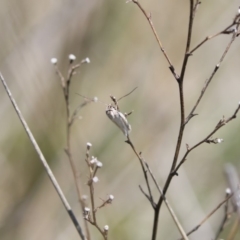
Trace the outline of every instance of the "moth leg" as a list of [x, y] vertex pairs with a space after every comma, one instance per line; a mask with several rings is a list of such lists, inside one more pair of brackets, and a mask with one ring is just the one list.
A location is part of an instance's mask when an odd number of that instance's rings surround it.
[[133, 109], [132, 111], [128, 113], [124, 113], [124, 116], [127, 117], [133, 113], [134, 111]]
[[120, 111], [120, 109], [118, 105], [118, 101], [117, 101], [116, 97], [115, 97], [111, 95], [110, 97], [114, 104], [117, 110]]

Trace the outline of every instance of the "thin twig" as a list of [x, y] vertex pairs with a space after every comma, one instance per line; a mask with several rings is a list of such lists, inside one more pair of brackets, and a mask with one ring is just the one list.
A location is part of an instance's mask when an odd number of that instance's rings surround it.
[[[77, 191], [78, 199], [81, 206], [82, 212], [84, 211], [85, 204], [82, 198], [81, 193], [81, 188], [80, 184], [78, 180], [78, 174], [74, 160], [72, 156], [71, 143], [71, 128], [75, 118], [75, 116], [78, 112], [78, 109], [74, 111], [74, 112], [71, 117], [70, 110], [69, 98], [70, 96], [70, 88], [72, 77], [76, 72], [76, 69], [80, 68], [83, 63], [86, 63], [86, 58], [79, 63], [73, 66], [71, 61], [70, 63], [70, 67], [68, 71], [68, 75], [66, 79], [66, 81], [64, 77], [61, 73], [56, 64], [55, 66], [56, 72], [60, 79], [63, 92], [64, 96], [66, 111], [66, 146], [65, 151], [67, 155], [70, 164], [74, 179], [75, 186]], [[88, 227], [87, 222], [85, 222], [84, 221], [87, 238], [89, 240], [91, 239], [90, 234]]]
[[187, 157], [190, 152], [202, 144], [208, 141], [214, 133], [216, 133], [218, 130], [237, 117], [237, 114], [240, 109], [240, 104], [238, 104], [238, 106], [232, 116], [225, 120], [224, 118], [219, 121], [212, 132], [209, 134], [202, 140], [196, 144], [192, 147], [188, 147], [186, 152], [182, 158], [182, 159], [172, 173], [173, 176], [177, 174], [177, 172], [181, 166], [187, 159], [186, 157]]
[[77, 115], [81, 109], [87, 105], [92, 102], [96, 102], [95, 101], [94, 99], [88, 99], [86, 100], [75, 109], [71, 116], [69, 124], [71, 127], [72, 125], [76, 119], [77, 117]]
[[[201, 100], [209, 85], [216, 73], [219, 69], [220, 66], [229, 50], [232, 44], [236, 38], [237, 36], [237, 32], [233, 33], [232, 37], [226, 48], [223, 53], [218, 63], [215, 67], [209, 78], [205, 83], [201, 91], [200, 95], [191, 111], [190, 112], [185, 121], [185, 126], [189, 121], [190, 119], [196, 115], [195, 113], [194, 113]], [[237, 28], [238, 30], [239, 25], [238, 23]]]
[[[228, 213], [229, 205], [229, 200], [228, 202], [229, 198], [226, 202], [224, 210], [224, 215], [219, 227], [219, 228], [215, 236], [214, 240], [217, 240], [219, 236], [223, 230], [227, 221], [229, 220], [230, 216], [229, 211]], [[226, 199], [229, 196], [231, 191], [228, 192], [228, 188], [226, 191]]]
[[240, 14], [237, 14], [234, 19], [233, 22], [226, 27], [224, 29], [217, 33], [212, 35], [208, 36], [203, 40], [195, 47], [190, 51], [189, 50], [189, 55], [192, 55], [193, 53], [194, 52], [199, 48], [205, 43], [210, 40], [222, 34], [227, 34], [232, 33], [234, 32], [234, 28], [233, 31], [231, 28], [235, 25], [239, 23], [239, 18]]
[[[148, 199], [152, 206], [155, 211], [156, 206], [155, 202], [153, 200], [148, 177], [147, 172], [149, 172], [161, 196], [163, 196], [163, 193], [159, 185], [156, 180], [156, 179], [151, 170], [149, 166], [146, 161], [142, 158], [141, 154], [142, 153], [138, 154], [129, 136], [127, 136], [128, 140], [126, 141], [132, 148], [134, 152], [138, 158], [140, 162], [144, 175], [146, 183], [148, 188], [149, 194], [145, 193], [145, 192], [140, 185], [139, 187], [144, 196]], [[183, 239], [188, 240], [188, 238], [176, 215], [170, 205], [166, 198], [167, 197], [164, 197], [164, 201], [180, 233], [183, 237]], [[146, 167], [146, 168], [144, 167], [145, 165]]]
[[105, 200], [102, 201], [104, 202], [93, 210], [96, 212], [101, 208], [108, 204], [112, 204], [111, 203], [113, 199], [109, 198]]
[[[220, 203], [217, 205], [218, 206], [214, 208], [202, 221], [190, 231], [187, 234], [187, 236], [191, 235], [191, 234], [199, 229], [213, 214], [226, 202], [233, 196], [233, 193], [231, 194]], [[182, 240], [182, 238], [180, 239]]]
[[159, 37], [155, 28], [152, 19], [151, 14], [147, 14], [147, 13], [138, 1], [139, 0], [131, 0], [128, 2], [132, 2], [137, 5], [144, 15], [149, 23], [154, 35], [163, 54], [170, 66], [169, 67], [169, 68], [173, 75], [176, 80], [178, 81], [179, 77], [175, 70], [175, 69], [172, 63], [171, 62], [169, 57], [164, 49]]
[[190, 56], [188, 52], [189, 52], [192, 36], [193, 23], [194, 19], [194, 0], [190, 0], [190, 9], [189, 20], [188, 31], [186, 47], [185, 54], [181, 70], [180, 78], [179, 81], [182, 82], [183, 82], [187, 65], [189, 57]]
[[61, 189], [58, 183], [45, 158], [34, 137], [25, 120], [21, 113], [21, 112], [16, 103], [1, 73], [0, 72], [0, 77], [4, 87], [8, 95], [17, 114], [32, 144], [40, 159], [40, 160], [44, 167], [51, 181], [61, 200], [70, 217], [80, 236], [82, 240], [85, 240], [85, 237], [83, 233], [82, 229], [77, 220], [70, 206]]
[[107, 240], [107, 234], [105, 234], [104, 230], [102, 230], [98, 224], [97, 219], [96, 213], [98, 208], [95, 208], [95, 204], [94, 189], [94, 183], [93, 179], [95, 174], [94, 166], [90, 161], [89, 148], [87, 148], [86, 154], [86, 158], [85, 160], [88, 166], [89, 172], [89, 179], [88, 183], [90, 194], [91, 207], [91, 211], [92, 215], [88, 218], [85, 218], [85, 220], [89, 222], [91, 224], [96, 227], [101, 234], [105, 240]]
[[184, 95], [183, 90], [183, 82], [187, 65], [189, 57], [189, 56], [188, 52], [190, 47], [192, 34], [192, 30], [194, 17], [194, 0], [190, 0], [189, 20], [188, 29], [187, 40], [184, 58], [183, 62], [180, 76], [177, 81], [178, 81], [179, 91], [180, 103], [180, 107], [181, 117], [179, 131], [176, 147], [175, 151], [174, 156], [169, 174], [163, 188], [163, 195], [161, 195], [157, 204], [156, 209], [154, 213], [154, 218], [152, 236], [152, 240], [156, 240], [157, 236], [158, 222], [160, 210], [164, 197], [170, 185], [171, 181], [173, 177], [172, 172], [175, 167], [176, 166], [180, 150], [184, 131], [185, 125], [184, 123], [185, 119]]
[[[155, 204], [151, 190], [149, 181], [146, 169], [145, 169], [142, 157], [141, 156], [141, 152], [140, 154], [136, 151], [135, 147], [132, 142], [128, 134], [127, 138], [126, 143], [128, 143], [131, 147], [137, 157], [138, 158], [141, 165], [144, 176], [147, 186], [148, 190], [148, 194], [149, 194], [148, 198], [153, 208], [154, 210], [156, 205], [157, 204]], [[145, 193], [144, 195], [146, 196]]]
[[228, 238], [227, 236], [227, 240], [234, 240], [235, 237], [239, 229], [239, 218], [237, 217], [231, 229]]
[[185, 231], [184, 230], [179, 221], [175, 213], [174, 212], [174, 211], [167, 199], [166, 196], [163, 196], [163, 192], [161, 188], [157, 182], [157, 181], [152, 171], [146, 161], [143, 160], [146, 167], [151, 176], [152, 180], [154, 181], [155, 185], [157, 188], [161, 196], [162, 196], [165, 203], [174, 221], [179, 231], [183, 238], [183, 239], [188, 240], [188, 238]]
[[194, 20], [195, 16], [200, 4], [201, 4], [201, 1], [199, 0], [197, 0], [194, 6], [193, 11], [193, 18]]
[[236, 210], [239, 219], [240, 221], [240, 189], [239, 187], [240, 181], [237, 170], [236, 169], [232, 164], [228, 163], [225, 167], [225, 171], [227, 179], [228, 184], [231, 190], [235, 192], [234, 197], [232, 202], [234, 209], [235, 212]]

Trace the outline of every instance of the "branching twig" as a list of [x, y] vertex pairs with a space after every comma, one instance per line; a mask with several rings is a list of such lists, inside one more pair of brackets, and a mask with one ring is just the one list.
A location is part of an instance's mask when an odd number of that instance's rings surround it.
[[82, 240], [85, 240], [85, 237], [82, 231], [82, 229], [77, 220], [69, 204], [62, 191], [47, 162], [32, 133], [22, 115], [20, 110], [17, 105], [5, 81], [1, 73], [0, 72], [0, 77], [6, 91], [18, 116], [30, 140], [34, 147], [34, 148], [38, 155], [51, 181], [61, 200], [70, 217], [78, 232]]
[[108, 236], [106, 231], [102, 230], [100, 226], [98, 225], [96, 213], [98, 209], [110, 202], [108, 201], [107, 201], [101, 205], [99, 207], [95, 208], [94, 186], [94, 183], [98, 181], [98, 178], [95, 176], [97, 167], [96, 164], [97, 159], [94, 159], [90, 160], [89, 149], [90, 151], [90, 145], [87, 145], [86, 158], [87, 159], [85, 159], [89, 169], [89, 179], [88, 184], [90, 192], [91, 210], [91, 215], [89, 211], [87, 215], [85, 213], [85, 220], [89, 222], [91, 224], [96, 227], [101, 234], [105, 240], [107, 240]]
[[94, 97], [93, 99], [88, 99], [86, 100], [75, 109], [71, 116], [69, 124], [71, 128], [71, 126], [72, 126], [77, 117], [77, 115], [81, 109], [87, 105], [88, 104], [92, 102], [96, 102], [95, 101]]
[[153, 197], [151, 191], [148, 177], [147, 172], [149, 172], [151, 177], [155, 184], [161, 196], [163, 196], [163, 198], [166, 205], [180, 233], [183, 237], [183, 239], [188, 240], [188, 238], [177, 217], [166, 198], [163, 194], [163, 193], [159, 185], [156, 180], [156, 179], [151, 170], [149, 166], [146, 161], [142, 158], [141, 153], [138, 154], [129, 136], [127, 136], [128, 140], [126, 142], [130, 145], [133, 150], [135, 154], [138, 158], [140, 162], [145, 179], [148, 189], [149, 194], [145, 193], [145, 192], [140, 185], [139, 187], [144, 196], [148, 199], [152, 206], [155, 212], [156, 210], [156, 205], [153, 199]]
[[[187, 237], [188, 236], [199, 229], [216, 211], [225, 203], [233, 196], [233, 193], [231, 194], [220, 203], [217, 206], [217, 207], [212, 210], [199, 224], [190, 231], [187, 233]], [[182, 238], [180, 239], [182, 240]]]
[[231, 190], [235, 192], [234, 197], [232, 203], [235, 211], [237, 212], [238, 218], [240, 220], [240, 185], [240, 181], [237, 170], [236, 169], [232, 164], [228, 163], [225, 167], [225, 172], [227, 177], [227, 181], [229, 186]]
[[162, 196], [165, 203], [173, 219], [183, 238], [183, 239], [188, 240], [188, 238], [185, 232], [178, 219], [171, 206], [170, 205], [170, 204], [166, 198], [166, 196], [163, 196], [163, 192], [156, 179], [152, 172], [152, 171], [146, 161], [143, 160], [146, 167], [151, 176], [153, 181], [154, 181], [155, 185], [157, 188], [161, 196]]
[[199, 48], [205, 43], [210, 40], [222, 34], [229, 34], [234, 33], [235, 29], [232, 29], [232, 27], [233, 27], [237, 24], [239, 24], [239, 18], [240, 14], [237, 14], [234, 19], [232, 23], [230, 24], [225, 28], [219, 32], [213, 35], [208, 36], [203, 40], [195, 47], [190, 51], [189, 50], [189, 55], [192, 55], [193, 53], [194, 52]]
[[[197, 115], [197, 114], [194, 113], [201, 100], [209, 85], [219, 68], [224, 59], [232, 44], [236, 38], [238, 33], [234, 32], [230, 41], [223, 53], [223, 54], [220, 59], [218, 63], [215, 67], [211, 75], [207, 80], [204, 85], [204, 86], [201, 91], [200, 95], [195, 104], [193, 108], [190, 112], [188, 116], [185, 120], [185, 126], [188, 123], [191, 118]], [[239, 28], [239, 24], [235, 27]]]
[[[147, 197], [151, 204], [154, 210], [156, 205], [157, 204], [155, 204], [151, 190], [149, 181], [146, 169], [145, 169], [142, 157], [141, 158], [141, 153], [138, 153], [135, 148], [135, 147], [130, 139], [129, 134], [127, 137], [126, 143], [128, 143], [131, 147], [137, 157], [138, 158], [141, 165], [145, 180], [145, 181], [147, 185], [148, 191], [148, 195], [147, 195], [142, 191], [143, 192], [145, 196], [149, 196]], [[140, 189], [142, 190], [141, 187]]]
[[[82, 198], [81, 193], [81, 188], [80, 184], [78, 180], [78, 173], [72, 156], [71, 143], [70, 144], [71, 136], [71, 128], [76, 116], [78, 112], [82, 107], [86, 105], [86, 102], [81, 105], [74, 111], [72, 115], [70, 113], [70, 106], [69, 102], [70, 92], [70, 88], [72, 77], [76, 72], [76, 71], [81, 65], [85, 63], [89, 63], [89, 59], [87, 58], [75, 65], [72, 65], [73, 61], [73, 60], [70, 59], [70, 67], [69, 69], [67, 78], [65, 79], [58, 68], [57, 64], [55, 64], [55, 66], [56, 72], [60, 79], [61, 84], [64, 96], [66, 111], [66, 146], [65, 151], [67, 155], [73, 174], [75, 186], [77, 191], [78, 199], [80, 203], [82, 211], [84, 211], [85, 204]], [[87, 223], [85, 222], [84, 221], [86, 231], [87, 239], [90, 240], [90, 234]]]
[[184, 130], [185, 126], [184, 121], [185, 123], [185, 114], [184, 99], [183, 86], [183, 82], [187, 65], [190, 54], [189, 56], [188, 52], [190, 47], [191, 41], [192, 31], [194, 16], [194, 0], [190, 0], [190, 7], [189, 20], [188, 31], [186, 47], [181, 73], [179, 78], [178, 79], [179, 91], [180, 101], [180, 105], [181, 119], [178, 137], [176, 147], [172, 164], [170, 171], [163, 189], [163, 193], [162, 197], [161, 195], [157, 204], [156, 210], [154, 214], [154, 219], [152, 236], [152, 240], [156, 240], [157, 234], [158, 221], [160, 209], [163, 201], [163, 197], [164, 197], [170, 185], [173, 175], [171, 174], [173, 170], [174, 170], [177, 163], [178, 158], [181, 146]]
[[[219, 236], [223, 230], [227, 221], [228, 221], [231, 215], [228, 211], [229, 207], [229, 200], [228, 202], [229, 198], [226, 202], [224, 210], [224, 215], [219, 227], [219, 228], [214, 239], [215, 240], [217, 240]], [[227, 189], [226, 190], [226, 198], [230, 195], [231, 191], [229, 188]]]
[[178, 81], [179, 77], [175, 70], [175, 69], [172, 63], [171, 62], [169, 57], [164, 49], [159, 37], [155, 28], [152, 19], [151, 14], [148, 14], [138, 1], [139, 0], [131, 0], [128, 2], [132, 2], [137, 5], [144, 15], [149, 23], [154, 35], [163, 54], [169, 64], [169, 68], [173, 75], [176, 80]]
[[240, 109], [240, 103], [239, 103], [237, 108], [232, 116], [225, 120], [224, 117], [219, 121], [213, 131], [209, 134], [202, 140], [196, 144], [192, 147], [188, 147], [187, 150], [182, 159], [172, 173], [172, 175], [176, 175], [178, 170], [179, 170], [180, 166], [188, 159], [186, 158], [191, 151], [202, 144], [208, 141], [214, 133], [215, 133], [221, 128], [227, 124], [229, 122], [237, 117], [237, 114]]
[[94, 209], [95, 212], [99, 211], [97, 210], [103, 207], [108, 204], [111, 204], [114, 197], [111, 195], [108, 196], [110, 197], [106, 200], [103, 200], [103, 203]]

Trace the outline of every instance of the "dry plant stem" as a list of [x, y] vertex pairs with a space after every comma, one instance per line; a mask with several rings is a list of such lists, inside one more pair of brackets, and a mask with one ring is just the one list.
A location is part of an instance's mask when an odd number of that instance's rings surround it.
[[230, 233], [228, 237], [227, 236], [227, 240], [234, 240], [235, 237], [239, 229], [239, 220], [237, 217], [230, 231]]
[[[186, 69], [189, 57], [191, 55], [190, 48], [191, 41], [192, 35], [193, 23], [197, 8], [200, 3], [201, 2], [197, 0], [194, 5], [194, 0], [190, 0], [190, 11], [189, 18], [188, 33], [185, 53], [184, 57], [180, 76], [177, 75], [170, 61], [168, 61], [170, 65], [170, 69], [173, 70], [172, 72], [179, 85], [180, 100], [181, 120], [180, 126], [176, 148], [170, 172], [167, 179], [163, 189], [163, 195], [160, 197], [155, 209], [154, 217], [154, 221], [152, 235], [152, 240], [156, 240], [159, 214], [162, 202], [170, 184], [173, 177], [174, 176], [173, 171], [176, 173], [175, 169], [176, 167], [179, 154], [181, 146], [185, 125], [194, 115], [193, 113], [195, 108], [185, 121], [184, 101], [183, 88], [183, 83]], [[151, 18], [142, 7], [137, 0], [132, 0], [132, 2], [136, 4], [140, 9], [144, 15], [147, 19], [158, 42], [159, 46], [167, 60], [169, 60], [168, 56], [166, 55], [155, 29], [152, 22]], [[235, 39], [237, 35], [239, 23], [237, 23], [236, 27], [237, 31], [234, 33], [232, 38], [221, 59], [220, 58], [220, 63], [222, 62], [230, 47], [232, 43]], [[212, 79], [219, 67], [218, 65], [214, 70], [212, 76], [209, 78]], [[196, 103], [196, 107], [198, 105], [202, 97], [201, 95], [200, 100]], [[236, 23], [238, 15], [236, 15], [234, 22]], [[196, 48], [199, 48], [202, 44], [201, 45]], [[204, 95], [205, 89], [203, 93]]]
[[22, 115], [20, 110], [17, 105], [5, 81], [1, 73], [0, 72], [0, 77], [6, 91], [18, 116], [30, 140], [34, 147], [34, 148], [38, 155], [51, 181], [61, 200], [70, 217], [80, 236], [82, 240], [85, 240], [85, 237], [82, 231], [82, 229], [77, 220], [69, 204], [62, 191], [47, 162], [32, 133]]
[[[220, 67], [220, 66], [229, 50], [232, 44], [236, 38], [237, 34], [238, 33], [234, 33], [230, 41], [222, 55], [218, 63], [215, 67], [211, 75], [207, 80], [204, 85], [201, 91], [200, 95], [195, 104], [193, 108], [187, 117], [185, 121], [185, 126], [189, 121], [190, 119], [196, 115], [195, 113], [194, 113], [200, 102], [208, 87], [216, 73]], [[238, 29], [239, 25], [239, 23], [237, 26]]]
[[97, 222], [96, 211], [95, 207], [94, 194], [94, 182], [92, 180], [95, 174], [91, 164], [90, 165], [90, 160], [89, 149], [87, 149], [86, 156], [86, 162], [89, 168], [89, 179], [88, 186], [89, 184], [90, 195], [92, 214], [92, 219], [85, 219], [86, 221], [84, 222], [88, 222], [87, 221], [91, 224], [96, 227], [101, 234], [105, 240], [107, 240], [108, 236], [105, 233], [99, 226]]
[[140, 154], [136, 151], [135, 147], [132, 142], [128, 134], [127, 138], [126, 143], [128, 143], [131, 147], [137, 157], [138, 158], [141, 165], [145, 180], [147, 185], [148, 191], [148, 195], [144, 193], [144, 192], [140, 186], [140, 189], [142, 192], [147, 198], [150, 202], [154, 210], [156, 206], [156, 205], [153, 198], [150, 186], [148, 177], [147, 172], [144, 166], [143, 160], [141, 156], [141, 154]]
[[175, 71], [175, 69], [170, 60], [170, 59], [167, 54], [161, 42], [156, 30], [152, 21], [151, 14], [147, 14], [147, 13], [138, 1], [139, 0], [132, 0], [132, 2], [136, 4], [142, 12], [146, 18], [149, 23], [154, 35], [163, 54], [170, 66], [169, 67], [169, 68], [173, 75], [176, 80], [178, 80], [179, 76], [178, 75]]
[[[191, 235], [191, 234], [199, 229], [213, 214], [225, 203], [234, 195], [232, 194], [231, 194], [226, 198], [213, 209], [199, 224], [190, 231], [187, 234], [187, 236]], [[183, 239], [182, 237], [181, 240]]]
[[171, 206], [170, 205], [170, 204], [166, 198], [166, 196], [164, 196], [163, 195], [162, 189], [161, 188], [157, 182], [156, 178], [155, 177], [152, 172], [152, 171], [146, 161], [143, 160], [146, 167], [151, 176], [152, 180], [154, 181], [155, 185], [157, 188], [161, 196], [162, 196], [165, 203], [174, 221], [176, 225], [179, 230], [180, 234], [182, 235], [182, 239], [188, 240], [188, 238], [185, 232], [178, 219]]
[[155, 213], [154, 214], [154, 220], [152, 234], [152, 240], [156, 240], [157, 235], [158, 223], [160, 209], [165, 195], [167, 191], [173, 177], [172, 172], [174, 170], [177, 163], [178, 158], [181, 146], [183, 136], [185, 125], [185, 116], [184, 101], [183, 86], [183, 82], [187, 65], [188, 61], [190, 55], [188, 53], [190, 48], [192, 33], [193, 24], [194, 16], [195, 16], [194, 12], [196, 9], [196, 7], [194, 11], [194, 0], [190, 0], [189, 20], [188, 29], [186, 48], [182, 66], [182, 68], [180, 76], [177, 80], [179, 85], [180, 107], [181, 115], [181, 119], [180, 126], [176, 148], [171, 168], [167, 179], [163, 189], [163, 195], [161, 195], [157, 204]]
[[172, 173], [172, 177], [173, 176], [177, 174], [177, 172], [181, 166], [187, 159], [188, 158], [186, 158], [191, 151], [207, 141], [208, 139], [209, 141], [210, 137], [229, 122], [237, 117], [237, 114], [240, 109], [240, 104], [238, 104], [238, 106], [233, 115], [226, 120], [225, 119], [221, 119], [218, 123], [214, 129], [209, 135], [199, 142], [192, 147], [187, 149], [187, 150], [182, 159]]
[[109, 204], [109, 200], [104, 200], [106, 201], [102, 201], [104, 202], [93, 210], [96, 212], [101, 208], [108, 204]]
[[[227, 199], [224, 210], [224, 216], [222, 220], [218, 230], [214, 239], [215, 240], [217, 240], [219, 236], [224, 229], [225, 225], [227, 221], [230, 217], [230, 215], [228, 211], [229, 207], [229, 202], [228, 200], [230, 199]], [[227, 192], [226, 197], [226, 199], [229, 195]]]
[[[183, 81], [188, 61], [188, 59], [190, 55], [188, 54], [191, 42], [193, 22], [197, 6], [198, 5], [194, 5], [194, 0], [190, 0], [190, 9], [188, 29], [187, 41], [185, 53], [183, 61], [182, 68], [180, 76], [177, 75], [170, 61], [168, 61], [170, 65], [170, 69], [178, 83], [179, 87], [180, 102], [181, 116], [181, 120], [179, 132], [174, 157], [169, 175], [163, 189], [163, 195], [161, 195], [157, 204], [154, 214], [154, 218], [152, 234], [152, 240], [155, 240], [157, 236], [158, 221], [160, 209], [162, 204], [162, 202], [173, 177], [172, 172], [176, 165], [182, 141], [182, 140], [185, 124], [184, 125], [185, 119], [184, 101], [183, 88]], [[159, 40], [158, 43], [164, 55], [167, 59], [168, 60], [169, 59], [166, 55], [158, 36], [156, 34], [155, 28], [153, 26], [151, 19], [152, 18], [148, 16], [146, 12], [137, 1], [133, 1], [141, 10], [145, 16], [148, 20], [155, 36], [156, 36], [157, 40]], [[199, 4], [198, 2], [197, 0], [197, 4]]]
[[76, 119], [77, 118], [77, 114], [78, 114], [80, 110], [88, 104], [92, 102], [94, 102], [94, 100], [90, 100], [92, 99], [88, 100], [84, 100], [86, 101], [84, 102], [77, 107], [72, 114], [72, 115], [69, 122], [69, 126], [71, 127]]
[[[75, 70], [81, 66], [82, 62], [78, 64], [70, 67], [66, 81], [56, 65], [55, 69], [61, 81], [62, 88], [64, 96], [66, 109], [66, 139], [67, 145], [65, 149], [65, 151], [68, 157], [72, 172], [73, 172], [75, 187], [76, 187], [79, 203], [80, 203], [82, 212], [84, 211], [85, 204], [81, 196], [81, 189], [80, 184], [78, 180], [78, 174], [72, 155], [71, 145], [70, 141], [71, 137], [71, 127], [74, 121], [74, 112], [72, 116], [70, 116], [70, 106], [69, 102], [70, 92], [70, 88], [71, 80]], [[89, 240], [91, 239], [90, 234], [87, 223], [88, 222], [84, 221], [87, 238]]]
[[239, 184], [240, 182], [237, 170], [236, 169], [232, 164], [228, 163], [225, 167], [225, 172], [227, 179], [228, 184], [231, 190], [235, 192], [234, 197], [232, 203], [234, 210], [235, 212], [236, 210], [239, 219], [240, 221], [240, 191]]
[[[142, 158], [141, 154], [142, 153], [138, 154], [129, 136], [127, 136], [127, 140], [128, 139], [126, 142], [130, 145], [133, 150], [135, 154], [138, 158], [140, 162], [142, 169], [142, 170], [144, 174], [145, 180], [147, 184], [149, 194], [146, 194], [142, 188], [143, 187], [139, 186], [140, 190], [149, 201], [151, 204], [154, 210], [155, 212], [156, 210], [156, 205], [153, 199], [153, 197], [151, 191], [148, 177], [147, 172], [149, 172], [151, 177], [155, 184], [160, 194], [163, 195], [163, 193], [159, 185], [156, 180], [156, 179], [148, 165], [144, 159]], [[170, 205], [166, 198], [167, 197], [164, 197], [164, 201], [179, 231], [183, 238], [183, 239], [188, 240], [188, 238], [185, 232], [176, 216], [176, 215]], [[146, 169], [145, 167], [146, 165]]]
[[190, 51], [189, 50], [189, 55], [192, 55], [193, 53], [194, 52], [199, 48], [205, 43], [210, 40], [222, 34], [226, 33], [226, 31], [227, 31], [232, 27], [237, 24], [239, 24], [239, 18], [240, 14], [237, 14], [234, 19], [232, 23], [221, 31], [213, 35], [209, 36], [208, 36], [203, 40], [195, 47]]
[[187, 65], [189, 57], [190, 56], [188, 52], [189, 52], [191, 42], [192, 34], [193, 25], [194, 15], [194, 0], [190, 0], [190, 11], [189, 20], [188, 31], [186, 47], [185, 54], [182, 66], [181, 71], [179, 82], [183, 83], [184, 78]]
[[194, 19], [199, 6], [201, 3], [199, 0], [197, 0], [194, 6], [193, 11], [193, 19]]
[[190, 55], [194, 54], [192, 53], [194, 52], [199, 48], [205, 43], [210, 40], [222, 34], [223, 34], [224, 30], [225, 31], [234, 25], [235, 24], [231, 24], [223, 30], [213, 35], [209, 36], [208, 36], [201, 42], [189, 52]]

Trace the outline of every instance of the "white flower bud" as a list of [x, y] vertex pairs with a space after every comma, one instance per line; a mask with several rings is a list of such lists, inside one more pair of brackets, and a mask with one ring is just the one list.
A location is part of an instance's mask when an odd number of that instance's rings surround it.
[[56, 65], [58, 60], [56, 59], [58, 58], [51, 58], [51, 63], [54, 65]]
[[91, 166], [92, 165], [96, 163], [97, 163], [98, 159], [97, 161], [97, 157], [96, 159], [93, 155], [91, 160], [90, 161]]
[[72, 63], [75, 59], [76, 61], [76, 56], [72, 54], [69, 55], [69, 59]]
[[217, 143], [222, 143], [223, 141], [223, 139], [218, 138], [217, 141]]
[[226, 191], [226, 194], [230, 195], [231, 193], [231, 189], [230, 188], [226, 188], [225, 193]]
[[113, 195], [109, 195], [109, 199], [113, 200], [114, 198], [114, 196]]
[[90, 212], [90, 208], [86, 207], [84, 209], [84, 213], [89, 213]]
[[85, 62], [89, 64], [90, 63], [90, 59], [87, 57], [85, 60]]
[[94, 102], [97, 102], [98, 100], [97, 96], [96, 98], [95, 96], [93, 99]]
[[93, 177], [92, 181], [95, 183], [97, 183], [99, 180], [97, 176], [96, 176], [94, 177]]
[[109, 197], [107, 201], [106, 202], [110, 204], [111, 204], [114, 198], [114, 196], [113, 195], [109, 195]]
[[107, 225], [104, 226], [104, 231], [108, 231], [109, 230], [109, 226]]
[[103, 166], [102, 162], [98, 161], [97, 160], [96, 165], [99, 169], [100, 168]]
[[86, 146], [87, 144], [87, 149], [89, 150], [92, 146], [93, 145], [89, 142], [87, 142]]

